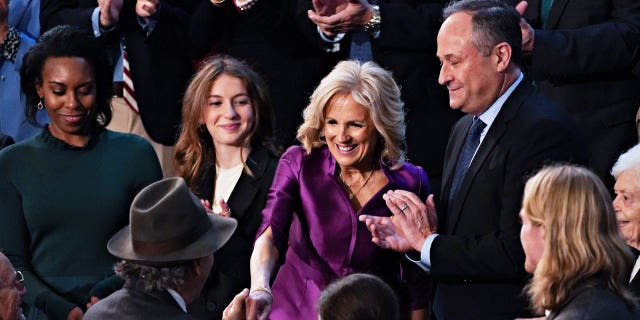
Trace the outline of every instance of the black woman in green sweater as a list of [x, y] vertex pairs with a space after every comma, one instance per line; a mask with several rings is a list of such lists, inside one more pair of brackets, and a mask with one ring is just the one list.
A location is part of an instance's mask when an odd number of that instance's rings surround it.
[[35, 122], [37, 112], [47, 112], [51, 120], [38, 136], [3, 149], [0, 153], [0, 246], [17, 270], [22, 271], [28, 291], [23, 300], [28, 306], [28, 319], [81, 319], [85, 305], [97, 284], [111, 277], [114, 259], [105, 248], [109, 238], [128, 223], [129, 206], [137, 191], [162, 177], [160, 167], [152, 147], [141, 137], [113, 132], [105, 129], [111, 118], [109, 100], [111, 95], [112, 73], [101, 48], [93, 35], [68, 26], [60, 26], [45, 33], [26, 55], [21, 70], [21, 86], [27, 100], [27, 115], [30, 122]]

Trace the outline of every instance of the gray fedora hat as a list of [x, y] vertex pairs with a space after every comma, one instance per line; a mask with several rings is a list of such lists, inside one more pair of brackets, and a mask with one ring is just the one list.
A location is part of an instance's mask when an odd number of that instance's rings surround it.
[[119, 258], [141, 264], [155, 266], [166, 266], [203, 257], [213, 253], [225, 244], [231, 236], [237, 225], [237, 220], [207, 213], [200, 201], [189, 189], [184, 179], [179, 177], [174, 177], [155, 182], [140, 191], [133, 200], [130, 210], [130, 224], [118, 232], [109, 240], [107, 247], [110, 253]]

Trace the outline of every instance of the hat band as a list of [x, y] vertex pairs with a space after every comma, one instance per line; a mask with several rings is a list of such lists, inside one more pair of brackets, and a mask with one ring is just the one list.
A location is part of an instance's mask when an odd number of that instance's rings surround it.
[[174, 252], [184, 248], [193, 243], [197, 240], [210, 229], [212, 228], [211, 223], [199, 223], [190, 228], [191, 232], [187, 232], [180, 237], [168, 239], [162, 241], [150, 242], [133, 239], [132, 240], [133, 251], [139, 255], [150, 257], [159, 256]]

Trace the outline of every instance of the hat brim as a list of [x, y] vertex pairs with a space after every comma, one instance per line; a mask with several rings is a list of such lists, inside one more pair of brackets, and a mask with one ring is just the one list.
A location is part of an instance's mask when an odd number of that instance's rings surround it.
[[134, 262], [141, 264], [155, 266], [170, 265], [203, 257], [213, 253], [219, 249], [229, 240], [237, 226], [237, 221], [232, 218], [221, 217], [214, 214], [208, 214], [212, 227], [197, 240], [185, 247], [172, 252], [160, 255], [142, 255], [134, 250], [129, 224], [114, 235], [109, 241], [107, 245], [108, 251], [114, 256], [121, 259]]

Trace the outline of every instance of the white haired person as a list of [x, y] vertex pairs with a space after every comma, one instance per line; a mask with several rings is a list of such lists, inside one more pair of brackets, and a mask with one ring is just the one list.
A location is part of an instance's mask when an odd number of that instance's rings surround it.
[[640, 277], [636, 276], [640, 267], [640, 261], [638, 257], [640, 253], [640, 151], [640, 145], [636, 145], [621, 155], [612, 168], [611, 173], [616, 180], [614, 188], [616, 196], [613, 202], [619, 228], [627, 244], [631, 247], [636, 259], [630, 278], [630, 286], [636, 295], [640, 294]]

